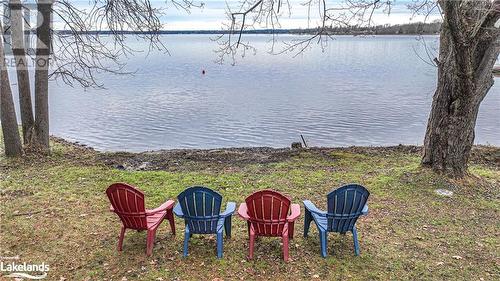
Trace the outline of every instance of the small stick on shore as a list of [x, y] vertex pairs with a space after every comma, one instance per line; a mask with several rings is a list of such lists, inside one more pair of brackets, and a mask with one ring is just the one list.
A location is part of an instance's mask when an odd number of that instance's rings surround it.
[[20, 216], [29, 216], [43, 212], [41, 211], [34, 211], [34, 212], [18, 213], [12, 214], [13, 217]]
[[308, 146], [305, 140], [305, 139], [302, 134], [300, 135], [302, 140], [305, 147], [306, 148], [308, 148]]

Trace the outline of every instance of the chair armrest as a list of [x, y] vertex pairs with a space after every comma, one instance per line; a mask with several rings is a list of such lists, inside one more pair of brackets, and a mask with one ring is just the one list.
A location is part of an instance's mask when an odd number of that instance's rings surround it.
[[173, 209], [174, 214], [179, 217], [182, 218], [184, 217], [184, 215], [182, 211], [182, 209], [179, 203], [177, 203]]
[[362, 210], [362, 212], [361, 210], [362, 215], [367, 215], [368, 213], [368, 208], [369, 210], [368, 205], [369, 204], [365, 204], [365, 205]]
[[236, 208], [236, 203], [234, 202], [228, 202], [226, 208], [226, 209], [221, 215], [220, 213], [220, 217], [226, 217], [231, 216], [234, 212]]
[[303, 201], [305, 209], [310, 212], [320, 216], [326, 216], [327, 214], [327, 212], [321, 210], [316, 207], [311, 201], [308, 200], [304, 200], [306, 201]]
[[300, 215], [300, 205], [298, 204], [292, 204], [291, 207], [291, 214], [287, 217], [287, 221], [290, 222], [294, 222]]
[[172, 200], [168, 200], [160, 206], [152, 210], [146, 210], [146, 215], [152, 215], [160, 212], [164, 212], [168, 210], [169, 209], [173, 208], [173, 206], [175, 202]]
[[239, 208], [238, 211], [238, 215], [245, 220], [247, 220], [247, 222], [250, 218], [248, 214], [247, 206], [246, 203], [241, 203]]

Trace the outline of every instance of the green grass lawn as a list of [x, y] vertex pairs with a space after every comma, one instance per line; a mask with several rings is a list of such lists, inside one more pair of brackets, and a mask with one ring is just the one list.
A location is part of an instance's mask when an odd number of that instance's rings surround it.
[[[237, 164], [193, 161], [179, 164], [174, 168], [161, 171], [123, 171], [104, 164], [101, 154], [55, 142], [51, 157], [11, 160], [0, 157], [0, 256], [20, 256], [21, 262], [50, 264], [49, 280], [166, 280], [236, 280], [240, 279], [307, 280], [370, 280], [374, 279], [439, 280], [499, 280], [500, 204], [500, 171], [498, 159], [473, 161], [470, 168], [471, 175], [460, 181], [447, 179], [419, 166], [419, 154], [413, 150], [402, 148], [365, 148], [305, 150], [275, 162]], [[224, 199], [240, 203], [255, 190], [270, 188], [285, 193], [296, 203], [308, 198], [322, 208], [326, 207], [326, 194], [335, 187], [353, 182], [365, 185], [371, 193], [369, 200], [370, 214], [357, 222], [360, 238], [361, 256], [354, 256], [351, 235], [329, 234], [329, 258], [321, 258], [317, 227], [311, 226], [310, 238], [303, 238], [303, 211], [296, 225], [296, 236], [290, 247], [291, 262], [282, 262], [280, 238], [261, 238], [257, 240], [254, 260], [247, 261], [247, 235], [245, 223], [236, 216], [233, 220], [233, 238], [225, 240], [223, 260], [216, 259], [215, 236], [194, 236], [190, 243], [190, 257], [182, 258], [183, 221], [176, 219], [177, 235], [173, 237], [166, 221], [159, 229], [152, 257], [145, 256], [146, 233], [127, 231], [123, 252], [116, 252], [120, 223], [118, 217], [108, 211], [109, 203], [105, 194], [106, 187], [116, 181], [134, 184], [146, 193], [147, 207], [155, 207], [168, 199], [173, 199], [185, 188], [192, 185], [205, 185], [221, 193]], [[434, 192], [438, 187], [454, 191], [453, 197], [441, 197]], [[499, 148], [485, 148], [493, 151], [498, 155]]]

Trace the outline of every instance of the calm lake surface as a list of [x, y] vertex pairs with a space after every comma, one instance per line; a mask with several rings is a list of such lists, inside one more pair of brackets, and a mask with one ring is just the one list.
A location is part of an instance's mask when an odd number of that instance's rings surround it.
[[[212, 51], [217, 47], [208, 35], [167, 35], [164, 40], [172, 56], [161, 53], [139, 54], [127, 59], [128, 69], [137, 71], [133, 76], [99, 75], [107, 90], [85, 90], [54, 82], [50, 84], [51, 134], [107, 151], [140, 151], [179, 148], [206, 148], [256, 146], [286, 147], [304, 135], [310, 146], [326, 146], [422, 144], [436, 80], [436, 68], [425, 63], [417, 54], [426, 58], [423, 46], [416, 36], [387, 36], [365, 37], [337, 36], [323, 52], [317, 46], [297, 57], [268, 54], [270, 37], [265, 35], [247, 35], [246, 39], [258, 49], [257, 55], [251, 55], [239, 60], [236, 66], [215, 64], [216, 55]], [[477, 123], [476, 143], [500, 145], [500, 78], [482, 103]], [[438, 37], [430, 36], [425, 39], [430, 48], [437, 47]], [[285, 41], [296, 37], [287, 35], [279, 37]], [[133, 39], [134, 48], [145, 48]], [[206, 75], [202, 75], [202, 69], [206, 69]]]

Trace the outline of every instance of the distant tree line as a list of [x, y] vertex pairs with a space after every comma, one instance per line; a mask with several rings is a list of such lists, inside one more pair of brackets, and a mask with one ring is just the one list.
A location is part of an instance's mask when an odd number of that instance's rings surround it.
[[[362, 34], [381, 35], [415, 34], [439, 34], [441, 27], [441, 22], [437, 21], [432, 23], [416, 23], [392, 25], [362, 26], [351, 26], [333, 27], [327, 28], [329, 34], [336, 35], [358, 35]], [[77, 33], [84, 34], [103, 35], [126, 34], [211, 34], [226, 34], [234, 32], [230, 30], [171, 30], [149, 31], [137, 31], [123, 30], [119, 31], [101, 30], [84, 30]], [[251, 30], [243, 30], [242, 33], [247, 34], [312, 34], [317, 32], [317, 29], [253, 29]], [[74, 30], [59, 30], [58, 34], [74, 34]]]
[[[323, 32], [333, 35], [393, 35], [434, 34], [439, 34], [443, 22], [437, 21], [430, 23], [421, 23], [423, 22], [405, 24], [389, 25], [390, 24], [371, 26], [349, 26], [327, 27]], [[315, 29], [294, 29], [289, 31], [289, 33], [306, 34], [314, 34], [319, 31]]]

